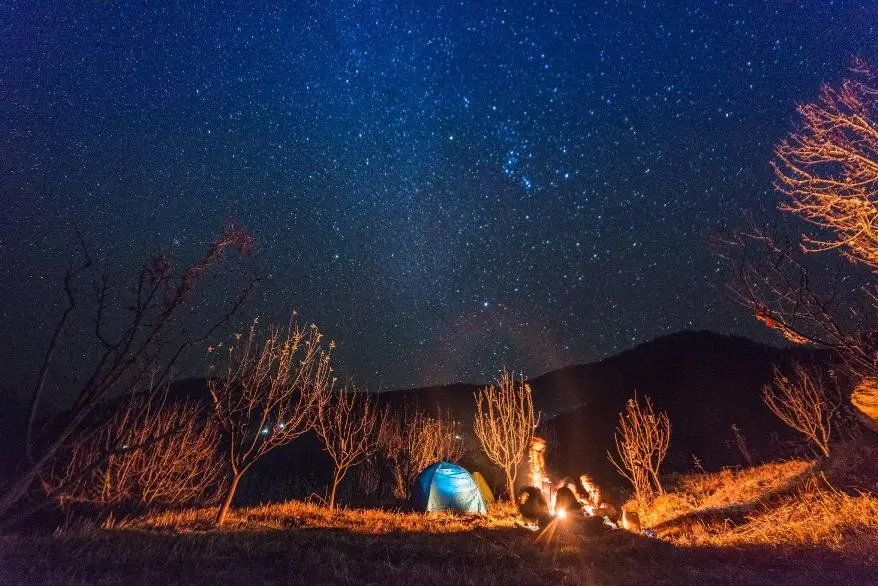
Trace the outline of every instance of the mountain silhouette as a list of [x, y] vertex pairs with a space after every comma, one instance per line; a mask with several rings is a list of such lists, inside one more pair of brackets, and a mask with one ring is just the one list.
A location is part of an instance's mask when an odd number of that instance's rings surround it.
[[[541, 413], [542, 431], [550, 435], [549, 466], [555, 475], [575, 476], [585, 471], [610, 487], [625, 485], [606, 457], [614, 448], [614, 432], [619, 415], [630, 398], [650, 396], [657, 411], [667, 411], [671, 422], [671, 443], [663, 472], [686, 472], [698, 467], [711, 470], [748, 463], [738, 447], [731, 425], [738, 427], [753, 463], [772, 458], [791, 456], [793, 446], [801, 445], [795, 432], [786, 427], [762, 404], [761, 389], [772, 380], [773, 368], [796, 361], [807, 363], [827, 361], [828, 353], [798, 348], [783, 349], [708, 331], [681, 331], [641, 345], [598, 362], [562, 368], [531, 379], [535, 406]], [[242, 484], [242, 498], [255, 502], [288, 498], [293, 494], [318, 490], [331, 470], [321, 445], [311, 433], [290, 444], [274, 451], [257, 464]], [[475, 409], [474, 395], [483, 385], [457, 384], [381, 392], [379, 402], [395, 411], [413, 405], [431, 415], [440, 410], [457, 420], [473, 454], [480, 450], [471, 430]], [[169, 397], [211, 403], [205, 378], [175, 381]], [[477, 466], [489, 477], [500, 475], [480, 457]], [[11, 471], [15, 460], [3, 463]]]
[[[702, 465], [707, 471], [747, 463], [737, 444], [731, 425], [736, 426], [753, 462], [790, 454], [791, 442], [797, 436], [767, 409], [761, 399], [761, 389], [771, 381], [774, 367], [797, 361], [808, 363], [827, 359], [825, 353], [804, 349], [783, 349], [758, 343], [745, 338], [704, 331], [685, 330], [643, 344], [599, 362], [562, 368], [530, 379], [535, 405], [554, 440], [548, 455], [549, 466], [559, 474], [571, 476], [586, 472], [605, 482], [618, 483], [620, 479], [607, 458], [607, 452], [614, 450], [614, 431], [620, 413], [630, 398], [650, 396], [657, 411], [667, 411], [672, 424], [671, 443], [663, 471], [683, 472]], [[393, 405], [415, 400], [426, 411], [439, 409], [449, 412], [465, 426], [470, 425], [474, 414], [474, 394], [479, 385], [456, 384], [383, 393], [383, 399]]]

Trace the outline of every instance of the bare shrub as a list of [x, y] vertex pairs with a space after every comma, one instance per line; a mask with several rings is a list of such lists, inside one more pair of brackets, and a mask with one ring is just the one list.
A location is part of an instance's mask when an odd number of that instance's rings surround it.
[[624, 477], [631, 483], [638, 501], [645, 504], [655, 493], [664, 494], [659, 475], [661, 465], [666, 455], [669, 444], [671, 427], [667, 414], [663, 412], [656, 415], [650, 398], [645, 396], [645, 407], [641, 405], [636, 396], [627, 402], [626, 410], [619, 414], [619, 423], [614, 437], [617, 457], [608, 452], [608, 459]]
[[[31, 393], [24, 440], [26, 465], [16, 479], [5, 485], [0, 493], [0, 517], [5, 517], [31, 490], [35, 482], [57, 458], [98, 416], [101, 407], [110, 397], [131, 395], [151, 382], [150, 389], [163, 388], [181, 357], [227, 322], [242, 305], [255, 283], [254, 278], [241, 288], [216, 319], [194, 316], [198, 305], [190, 303], [213, 269], [221, 264], [229, 248], [248, 254], [253, 244], [253, 237], [241, 227], [229, 224], [201, 257], [177, 272], [170, 256], [162, 251], [151, 255], [129, 282], [123, 285], [117, 284], [106, 275], [100, 275], [91, 283], [94, 296], [82, 295], [77, 286], [97, 269], [80, 237], [80, 243], [85, 259], [79, 267], [68, 270], [62, 284], [66, 307], [55, 326]], [[36, 430], [36, 415], [43, 407], [45, 388], [55, 372], [55, 357], [69, 344], [72, 336], [79, 336], [77, 352], [81, 374], [74, 382], [68, 378], [70, 405], [59, 425]], [[45, 503], [37, 502], [33, 506], [18, 510], [18, 516], [33, 510]], [[200, 327], [186, 327], [186, 316], [198, 320]]]
[[374, 453], [378, 449], [379, 429], [379, 412], [374, 398], [370, 393], [348, 390], [338, 393], [333, 393], [328, 389], [321, 396], [317, 404], [315, 427], [316, 432], [323, 442], [325, 450], [333, 461], [334, 471], [329, 500], [329, 509], [334, 510], [337, 488], [351, 467], [361, 463]]
[[480, 441], [484, 452], [492, 462], [502, 469], [505, 475], [507, 492], [510, 502], [515, 500], [514, 486], [518, 467], [530, 446], [539, 417], [534, 408], [531, 388], [523, 376], [516, 382], [514, 375], [504, 367], [495, 385], [488, 385], [475, 394], [476, 402], [476, 413], [474, 423], [474, 431]]
[[122, 506], [141, 508], [212, 504], [219, 499], [226, 474], [219, 452], [220, 434], [202, 407], [192, 403], [167, 405], [163, 400], [141, 395], [130, 400], [105, 424], [85, 439], [73, 443], [48, 478], [44, 479], [44, 487], [63, 504], [77, 502], [110, 507]]
[[225, 432], [229, 442], [228, 462], [231, 477], [226, 497], [217, 515], [217, 526], [222, 525], [242, 476], [257, 460], [276, 447], [289, 443], [312, 428], [319, 399], [335, 383], [331, 378], [330, 354], [333, 342], [326, 351], [321, 345], [322, 335], [314, 323], [302, 328], [295, 322], [295, 311], [286, 329], [270, 326], [264, 340], [258, 334], [258, 319], [253, 321], [248, 335], [235, 334], [233, 342], [224, 347], [222, 343], [208, 349], [209, 369], [213, 375], [217, 372], [216, 362], [226, 363], [220, 378], [209, 379], [209, 387], [217, 420]]
[[390, 464], [394, 478], [393, 497], [404, 500], [410, 496], [410, 489], [418, 474], [431, 464], [440, 461], [458, 462], [463, 455], [464, 449], [457, 430], [457, 423], [447, 414], [439, 412], [434, 416], [430, 416], [415, 408], [411, 408], [407, 405], [401, 413], [389, 413], [383, 418], [380, 430], [380, 449]]
[[818, 372], [807, 369], [798, 364], [794, 367], [792, 377], [787, 377], [778, 368], [774, 370], [773, 384], [764, 386], [762, 393], [763, 401], [772, 412], [787, 425], [803, 434], [807, 439], [815, 445], [824, 457], [830, 455], [830, 442], [834, 420], [839, 408], [831, 402], [825, 389], [826, 383]]

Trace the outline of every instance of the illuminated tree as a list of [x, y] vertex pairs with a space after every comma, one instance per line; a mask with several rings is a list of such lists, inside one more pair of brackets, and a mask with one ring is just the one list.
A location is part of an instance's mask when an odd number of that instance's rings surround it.
[[[270, 451], [295, 439], [314, 427], [317, 406], [321, 396], [330, 391], [335, 379], [331, 378], [330, 354], [333, 343], [325, 350], [321, 345], [322, 335], [314, 323], [304, 328], [297, 324], [294, 313], [286, 329], [270, 326], [264, 339], [259, 336], [258, 319], [254, 320], [246, 338], [239, 333], [224, 347], [223, 343], [208, 348], [209, 371], [220, 378], [209, 378], [209, 387], [217, 420], [227, 436], [230, 481], [226, 496], [217, 516], [217, 526], [223, 524], [240, 479], [255, 462]], [[217, 363], [225, 363], [225, 369], [217, 369]]]
[[[845, 362], [855, 382], [852, 401], [865, 423], [878, 431], [878, 290], [875, 279], [878, 268], [878, 237], [875, 224], [878, 217], [878, 87], [874, 73], [861, 61], [855, 60], [852, 70], [854, 78], [843, 81], [838, 87], [823, 86], [818, 101], [797, 107], [802, 119], [798, 128], [776, 146], [773, 164], [776, 187], [784, 197], [778, 209], [805, 222], [805, 229], [795, 237], [783, 237], [778, 229], [758, 229], [734, 239], [733, 268], [737, 280], [733, 288], [739, 300], [752, 309], [757, 319], [796, 344], [813, 344], [836, 351]], [[836, 259], [850, 262], [833, 262], [832, 255], [816, 254], [837, 251]]]
[[656, 415], [650, 397], [645, 397], [645, 407], [641, 405], [636, 396], [627, 402], [626, 410], [619, 414], [619, 423], [614, 436], [617, 456], [608, 453], [608, 458], [622, 476], [629, 480], [634, 488], [637, 500], [643, 502], [647, 500], [656, 492], [664, 494], [659, 475], [661, 465], [666, 455], [669, 445], [671, 426], [668, 415], [663, 412]]
[[[109, 397], [131, 395], [146, 389], [161, 389], [169, 381], [174, 368], [189, 349], [201, 343], [227, 322], [241, 306], [257, 281], [253, 278], [229, 301], [219, 317], [209, 319], [197, 314], [198, 305], [191, 302], [209, 280], [210, 273], [221, 264], [229, 248], [247, 254], [254, 241], [244, 228], [229, 224], [202, 257], [180, 271], [175, 271], [171, 256], [161, 252], [153, 253], [127, 285], [120, 285], [106, 275], [99, 275], [93, 284], [94, 298], [81, 294], [77, 286], [96, 268], [85, 245], [80, 241], [85, 260], [79, 267], [67, 271], [62, 284], [66, 305], [57, 322], [32, 390], [24, 440], [26, 464], [21, 474], [6, 485], [0, 493], [0, 518], [4, 516], [30, 492], [35, 482], [58, 457], [85, 433], [85, 426], [102, 425], [100, 410]], [[70, 387], [70, 406], [56, 424], [38, 431], [35, 422], [44, 401], [44, 392], [55, 372], [55, 359], [73, 335], [78, 335], [76, 355], [81, 374]], [[79, 321], [83, 313], [91, 314]], [[38, 502], [24, 512], [42, 504]]]
[[855, 61], [853, 69], [861, 78], [844, 80], [838, 88], [823, 85], [817, 103], [801, 104], [797, 109], [803, 120], [798, 129], [777, 145], [772, 165], [775, 171], [776, 187], [787, 197], [779, 209], [799, 216], [817, 229], [802, 235], [802, 246], [808, 252], [819, 252], [837, 249], [852, 261], [865, 264], [873, 270], [878, 270], [878, 210], [875, 205], [878, 198], [878, 88], [874, 75], [862, 61]]
[[441, 461], [458, 462], [464, 451], [457, 428], [456, 422], [448, 415], [441, 412], [432, 417], [416, 409], [409, 409], [408, 404], [401, 413], [388, 414], [382, 421], [380, 432], [380, 450], [390, 463], [394, 479], [393, 496], [399, 499], [408, 498], [410, 488], [420, 472], [433, 463]]
[[788, 426], [800, 432], [816, 445], [823, 455], [828, 457], [830, 452], [829, 444], [832, 430], [832, 423], [838, 409], [830, 400], [825, 389], [826, 384], [817, 372], [807, 370], [800, 365], [796, 365], [792, 377], [787, 377], [775, 367], [773, 385], [766, 385], [762, 391], [763, 400], [770, 410]]
[[210, 504], [218, 499], [226, 474], [219, 453], [220, 434], [201, 406], [191, 403], [167, 405], [165, 396], [154, 399], [140, 394], [129, 401], [104, 425], [84, 439], [73, 443], [55, 470], [44, 482], [45, 491], [62, 503], [83, 502], [105, 506], [132, 505], [140, 507], [194, 505]]
[[474, 424], [474, 430], [487, 457], [504, 471], [506, 478], [507, 491], [510, 502], [516, 499], [514, 487], [518, 468], [529, 448], [539, 417], [534, 408], [531, 388], [524, 377], [516, 381], [514, 375], [504, 367], [495, 385], [488, 385], [475, 394], [476, 402], [476, 412]]
[[332, 393], [330, 388], [318, 400], [315, 429], [334, 465], [334, 472], [329, 501], [329, 510], [334, 509], [338, 486], [352, 466], [362, 463], [377, 450], [379, 437], [379, 413], [373, 395], [367, 392], [348, 390], [338, 393]]

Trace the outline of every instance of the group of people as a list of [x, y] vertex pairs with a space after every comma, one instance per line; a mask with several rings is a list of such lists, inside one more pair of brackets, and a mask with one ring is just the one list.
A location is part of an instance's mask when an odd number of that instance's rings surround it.
[[522, 489], [518, 496], [519, 508], [523, 516], [537, 519], [542, 515], [541, 509], [546, 508], [551, 512], [563, 511], [568, 512], [581, 512], [590, 516], [607, 517], [616, 522], [617, 508], [605, 501], [600, 487], [588, 474], [579, 475], [578, 483], [569, 477], [563, 478], [559, 481], [553, 481], [547, 473], [545, 459], [547, 444], [543, 438], [533, 436], [528, 456], [528, 462], [530, 486]]

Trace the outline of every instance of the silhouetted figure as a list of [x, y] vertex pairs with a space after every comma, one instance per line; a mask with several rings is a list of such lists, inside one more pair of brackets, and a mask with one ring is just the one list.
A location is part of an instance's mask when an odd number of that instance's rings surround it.
[[527, 486], [518, 491], [517, 501], [519, 512], [527, 522], [536, 524], [543, 528], [550, 521], [551, 517], [548, 504], [541, 491], [537, 488], [533, 486]]
[[586, 474], [582, 474], [579, 479], [584, 491], [583, 497], [585, 500], [584, 504], [594, 509], [598, 509], [603, 503], [602, 491], [593, 478], [592, 478]]
[[584, 491], [579, 501], [584, 505], [586, 512], [592, 515], [609, 518], [614, 523], [618, 523], [621, 515], [620, 510], [614, 505], [604, 500], [603, 494], [600, 488], [593, 478], [583, 473], [580, 477], [580, 482]]
[[555, 506], [554, 508], [556, 515], [561, 511], [565, 511], [567, 515], [576, 516], [583, 516], [582, 506], [574, 491], [567, 485], [559, 487], [555, 495]]

